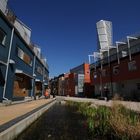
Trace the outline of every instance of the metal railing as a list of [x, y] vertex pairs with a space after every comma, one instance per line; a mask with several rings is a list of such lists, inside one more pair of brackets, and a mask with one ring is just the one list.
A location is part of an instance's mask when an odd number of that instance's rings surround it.
[[[94, 66], [98, 67], [101, 66], [101, 63], [104, 65], [109, 63], [109, 61], [110, 59], [110, 63], [113, 62], [113, 61], [117, 61], [117, 52], [113, 54], [112, 53], [109, 57], [111, 58], [109, 59], [108, 58], [108, 56], [104, 57], [104, 58], [97, 61], [91, 64], [91, 68], [95, 67]], [[125, 48], [120, 51], [119, 52], [119, 57], [120, 59], [128, 56], [129, 55], [128, 52], [128, 48], [125, 47]], [[130, 50], [132, 55], [136, 54], [136, 53], [140, 52], [140, 44], [139, 44], [132, 46]]]
[[31, 50], [32, 49], [36, 56], [47, 69], [49, 69], [49, 67], [42, 54], [41, 51], [38, 50], [39, 47], [39, 49], [41, 48], [37, 45], [31, 42], [29, 46], [30, 46]]

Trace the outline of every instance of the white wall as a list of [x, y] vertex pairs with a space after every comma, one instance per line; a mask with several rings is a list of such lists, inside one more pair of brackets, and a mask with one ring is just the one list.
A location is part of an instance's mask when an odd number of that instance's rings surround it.
[[112, 23], [110, 21], [100, 20], [100, 21], [96, 23], [97, 30], [98, 40], [99, 38], [98, 42], [99, 40], [98, 44], [99, 42], [98, 46], [99, 44], [98, 48], [99, 47], [98, 49], [105, 49], [107, 47], [112, 45], [113, 36], [112, 33]]
[[14, 25], [19, 32], [20, 34], [26, 42], [28, 44], [30, 44], [31, 33], [31, 29], [29, 28], [23, 23], [18, 19], [16, 19], [14, 23]]
[[8, 0], [0, 0], [0, 8], [4, 14], [6, 12], [7, 4]]

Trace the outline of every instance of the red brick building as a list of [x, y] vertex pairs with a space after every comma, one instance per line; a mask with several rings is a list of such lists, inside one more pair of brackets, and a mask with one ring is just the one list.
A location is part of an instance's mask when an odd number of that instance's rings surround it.
[[[71, 69], [70, 72], [72, 75], [72, 77], [70, 77], [71, 82], [70, 80], [69, 84], [70, 86], [70, 90], [71, 90], [73, 94], [74, 92], [74, 96], [87, 97], [92, 97], [92, 94], [94, 94], [94, 91], [93, 90], [89, 90], [94, 88], [92, 87], [91, 89], [90, 79], [90, 73], [89, 64], [84, 63], [80, 65]], [[72, 93], [71, 95], [73, 95]]]
[[93, 97], [94, 91], [94, 89], [92, 85], [91, 87], [90, 80], [90, 75], [89, 64], [85, 64], [85, 63], [71, 69], [69, 73], [59, 75], [59, 76], [52, 80], [51, 81], [50, 83], [52, 88], [52, 92], [56, 94], [57, 95], [61, 95], [70, 96], [75, 97], [73, 96], [82, 97]]

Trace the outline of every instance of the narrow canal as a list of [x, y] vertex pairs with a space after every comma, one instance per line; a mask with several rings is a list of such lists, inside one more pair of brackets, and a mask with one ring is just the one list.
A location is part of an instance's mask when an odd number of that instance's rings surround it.
[[74, 108], [70, 108], [69, 106], [63, 104], [57, 103], [47, 111], [34, 123], [18, 137], [17, 136], [16, 140], [89, 140], [88, 131], [84, 123], [85, 118], [79, 114], [77, 112]]

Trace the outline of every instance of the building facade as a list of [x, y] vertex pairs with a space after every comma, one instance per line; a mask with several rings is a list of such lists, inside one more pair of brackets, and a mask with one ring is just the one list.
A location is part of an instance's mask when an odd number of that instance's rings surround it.
[[58, 77], [54, 77], [54, 78], [50, 80], [50, 85], [52, 94], [63, 96], [80, 97], [93, 97], [94, 93], [94, 89], [90, 82], [90, 75], [89, 64], [84, 63], [71, 69], [69, 73], [59, 75]]
[[70, 70], [71, 71], [69, 72], [74, 74], [74, 87], [75, 91], [74, 89], [75, 93], [75, 96], [79, 96], [83, 97], [87, 95], [85, 95], [84, 87], [85, 83], [90, 83], [90, 77], [89, 64], [84, 63], [84, 64], [78, 66]]
[[116, 95], [116, 94], [126, 100], [131, 100], [140, 101], [140, 61], [139, 63], [140, 57], [140, 40], [139, 36], [136, 36], [135, 39], [131, 39], [126, 41], [122, 44], [118, 46], [118, 53], [116, 49], [110, 49], [109, 51], [110, 55], [108, 57], [108, 52], [104, 52], [104, 58], [98, 61], [90, 66], [91, 74], [91, 80], [95, 87], [95, 91], [96, 95], [103, 96], [105, 96], [104, 89], [106, 87], [110, 90], [108, 91], [109, 97], [112, 97]]
[[[2, 11], [0, 11], [0, 101], [7, 100], [17, 100], [24, 99], [27, 97], [31, 97], [37, 95], [43, 95], [44, 90], [46, 85], [48, 84], [48, 80], [49, 72], [47, 63], [45, 61], [41, 55], [37, 54], [35, 50], [37, 47], [30, 42], [30, 37], [31, 33], [28, 27], [21, 23], [20, 21], [20, 23], [24, 28], [25, 26], [24, 34], [21, 29], [20, 31], [19, 24], [17, 27], [17, 22], [15, 22], [20, 20], [15, 19], [15, 16], [11, 15], [13, 17], [9, 18], [9, 14], [7, 14]], [[23, 35], [26, 34], [26, 36]]]
[[53, 94], [61, 96], [65, 96], [78, 97], [93, 97], [94, 93], [94, 87], [95, 86], [91, 85], [90, 78], [90, 73], [89, 64], [84, 63], [71, 69], [69, 73], [59, 75], [58, 77], [54, 77], [54, 78], [50, 80], [50, 84], [52, 93]]

